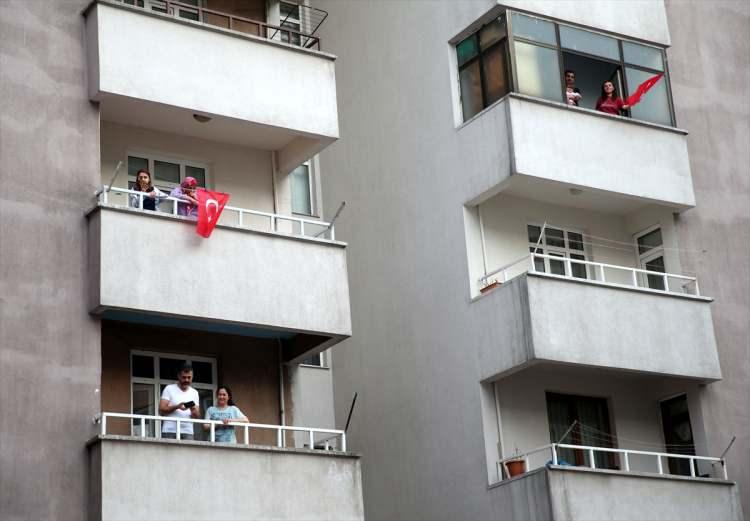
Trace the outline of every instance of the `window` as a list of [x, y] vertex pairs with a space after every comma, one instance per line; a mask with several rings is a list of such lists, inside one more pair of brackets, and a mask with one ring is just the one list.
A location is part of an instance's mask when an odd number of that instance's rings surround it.
[[[551, 443], [561, 443], [612, 448], [614, 437], [611, 431], [607, 400], [603, 398], [569, 395], [547, 392], [546, 397], [550, 438]], [[581, 466], [591, 464], [587, 461], [590, 456], [588, 451], [569, 449], [559, 449], [558, 460], [569, 464]], [[612, 469], [616, 468], [614, 455], [596, 451], [594, 457], [596, 468]]]
[[504, 17], [501, 17], [485, 25], [478, 31], [461, 41], [456, 47], [463, 118], [467, 120], [508, 93], [510, 89], [507, 56], [507, 32]]
[[560, 260], [540, 257], [534, 257], [535, 271], [564, 276], [571, 276], [583, 279], [587, 278], [587, 265], [570, 262], [571, 274], [566, 273], [565, 258], [587, 261], [583, 240], [583, 233], [581, 232], [548, 226], [544, 227], [544, 233], [540, 240], [542, 226], [529, 224], [527, 230], [529, 245], [529, 251], [560, 258]]
[[207, 187], [208, 166], [195, 162], [173, 159], [144, 154], [128, 155], [128, 188], [132, 189], [135, 184], [137, 172], [142, 169], [148, 170], [152, 176], [152, 181], [155, 186], [168, 194], [172, 189], [180, 184], [185, 177], [194, 177], [200, 187]]
[[[639, 266], [643, 269], [656, 272], [665, 273], [664, 253], [661, 229], [657, 227], [648, 230], [636, 236]], [[653, 274], [647, 274], [645, 280], [641, 280], [648, 288], [660, 290], [665, 290], [664, 277]]]
[[[687, 396], [683, 394], [660, 402], [662, 425], [664, 436], [666, 452], [690, 455], [695, 455], [694, 441], [688, 405]], [[668, 464], [671, 474], [691, 476], [689, 460], [677, 458], [668, 458]]]
[[[175, 354], [164, 354], [145, 351], [131, 351], [131, 408], [133, 414], [158, 415], [158, 406], [162, 391], [166, 386], [175, 382], [179, 368], [183, 362], [188, 361], [192, 362], [194, 375], [192, 386], [198, 391], [200, 398], [199, 406], [202, 413], [213, 404], [217, 386], [216, 359]], [[155, 436], [155, 421], [146, 421], [147, 436]], [[140, 436], [140, 420], [133, 420], [132, 431], [133, 436]], [[202, 429], [196, 428], [194, 431], [196, 440], [203, 439], [204, 433]]]
[[285, 29], [289, 29], [296, 32], [283, 31], [280, 33], [282, 42], [289, 43], [295, 45], [300, 45], [300, 38], [301, 24], [300, 7], [296, 4], [283, 1], [279, 3], [280, 11], [280, 26]]
[[[466, 121], [511, 90], [527, 95], [567, 104], [565, 71], [573, 71], [576, 80], [571, 89], [576, 89], [582, 96], [576, 104], [581, 107], [594, 109], [604, 81], [613, 81], [619, 96], [624, 99], [646, 80], [661, 72], [666, 74], [630, 111], [632, 118], [668, 125], [674, 125], [673, 109], [666, 71], [664, 49], [621, 39], [598, 32], [507, 10], [507, 16], [500, 17], [456, 45], [463, 117]], [[491, 26], [499, 38], [483, 46], [482, 34]], [[488, 80], [497, 86], [494, 90], [487, 87]]]
[[294, 170], [291, 174], [292, 208], [292, 212], [298, 214], [313, 215], [313, 186], [311, 173], [310, 162], [308, 161]]
[[321, 367], [328, 367], [327, 360], [326, 351], [313, 355], [300, 363], [303, 365]]

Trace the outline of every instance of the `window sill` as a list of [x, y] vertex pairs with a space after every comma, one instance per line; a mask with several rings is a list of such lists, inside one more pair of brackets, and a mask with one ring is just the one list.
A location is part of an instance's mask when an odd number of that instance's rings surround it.
[[309, 368], [313, 369], [330, 370], [330, 367], [326, 366], [322, 366], [309, 364], [301, 364], [303, 363], [299, 364], [299, 367]]

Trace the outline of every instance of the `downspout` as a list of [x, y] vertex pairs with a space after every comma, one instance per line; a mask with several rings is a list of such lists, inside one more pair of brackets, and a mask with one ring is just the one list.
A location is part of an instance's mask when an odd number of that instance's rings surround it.
[[[277, 339], [279, 356], [279, 385], [280, 415], [280, 426], [286, 426], [285, 415], [285, 404], [284, 381], [283, 347], [282, 344], [281, 339]], [[286, 446], [286, 436], [285, 433], [282, 437], [282, 446]]]
[[278, 214], [279, 203], [278, 202], [277, 179], [277, 172], [278, 166], [277, 151], [271, 151], [272, 175], [273, 204], [273, 213]]

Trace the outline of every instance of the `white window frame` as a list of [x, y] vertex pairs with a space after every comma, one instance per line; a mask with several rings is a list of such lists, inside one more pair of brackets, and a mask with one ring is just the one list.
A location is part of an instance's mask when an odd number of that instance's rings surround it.
[[[585, 233], [580, 229], [553, 225], [534, 222], [527, 222], [524, 230], [531, 253], [538, 247], [545, 255], [558, 256], [562, 258], [570, 258], [571, 254], [583, 256], [583, 261], [591, 261], [591, 256], [584, 241]], [[546, 233], [549, 228], [563, 231], [563, 236], [566, 247], [552, 246], [547, 246], [546, 241], [547, 236]], [[542, 235], [542, 239], [538, 245], [528, 240], [528, 226], [535, 226], [539, 228]], [[580, 235], [583, 250], [571, 249], [569, 245], [568, 233], [574, 233]], [[546, 258], [541, 258], [544, 262], [545, 273], [551, 274], [550, 263], [550, 259]], [[589, 265], [583, 265], [586, 275], [586, 279], [591, 280], [593, 279], [590, 272]], [[574, 263], [571, 263], [571, 271], [570, 276], [573, 277], [572, 272]]]
[[321, 369], [329, 369], [330, 367], [329, 362], [328, 349], [327, 349], [319, 353], [320, 357], [320, 365], [301, 363], [298, 365], [301, 367], [307, 367]]
[[[210, 174], [210, 168], [208, 164], [199, 161], [157, 153], [151, 153], [135, 150], [128, 150], [126, 154], [126, 169], [128, 165], [129, 157], [136, 157], [148, 160], [148, 171], [150, 172], [153, 184], [158, 188], [168, 194], [171, 190], [180, 185], [186, 176], [186, 166], [201, 168], [205, 171], [205, 184], [204, 188], [210, 189], [212, 185]], [[179, 165], [180, 182], [176, 183], [157, 180], [155, 176], [155, 161], [165, 162]], [[129, 187], [131, 182], [135, 182], [136, 178], [128, 173], [127, 179]]]
[[[318, 218], [319, 214], [317, 210], [317, 202], [315, 196], [315, 185], [314, 185], [316, 177], [314, 173], [313, 163], [315, 162], [314, 159], [310, 159], [298, 165], [295, 169], [302, 165], [307, 167], [308, 186], [309, 192], [308, 196], [310, 204], [310, 213], [296, 212], [292, 207], [292, 215], [301, 215], [301, 216]], [[292, 185], [294, 181], [293, 176], [290, 180], [290, 189], [293, 194], [293, 189]], [[293, 199], [292, 204], [293, 206]]]
[[[161, 396], [161, 384], [168, 385], [176, 382], [176, 375], [172, 375], [168, 378], [164, 378], [159, 372], [159, 358], [166, 358], [184, 361], [193, 361], [210, 363], [212, 367], [212, 384], [194, 382], [190, 385], [195, 389], [210, 390], [215, 398], [218, 387], [217, 358], [186, 354], [165, 352], [151, 351], [139, 349], [131, 349], [129, 356], [130, 399], [130, 406], [129, 410], [132, 415], [133, 411], [133, 384], [155, 385], [154, 400], [154, 407], [155, 415], [159, 415], [159, 403]], [[134, 355], [153, 357], [155, 378], [137, 377], [132, 376], [133, 366], [132, 359]], [[131, 435], [136, 436], [135, 427], [131, 421]]]
[[[646, 264], [661, 256], [664, 264], [664, 272], [668, 273], [667, 264], [667, 260], [664, 248], [664, 229], [659, 222], [633, 235], [634, 249], [637, 264], [640, 269], [647, 269]], [[661, 235], [661, 244], [659, 247], [651, 248], [648, 252], [641, 254], [638, 239], [655, 231], [660, 229]], [[640, 283], [643, 287], [648, 288], [650, 287], [647, 274], [639, 273]]]
[[[283, 27], [287, 29], [296, 30], [297, 32], [302, 33], [303, 24], [302, 15], [302, 11], [299, 4], [296, 2], [289, 2], [282, 0], [278, 0], [279, 12], [279, 26], [281, 27], [282, 22], [292, 25], [296, 25], [296, 27]], [[282, 4], [285, 4], [297, 7], [298, 11], [298, 18], [289, 17], [285, 21], [281, 11]], [[291, 42], [292, 34], [288, 32], [289, 41], [283, 42], [291, 45], [301, 46], [301, 36], [297, 35], [300, 41], [296, 42]], [[284, 34], [283, 32], [279, 34], [282, 42], [285, 35]]]

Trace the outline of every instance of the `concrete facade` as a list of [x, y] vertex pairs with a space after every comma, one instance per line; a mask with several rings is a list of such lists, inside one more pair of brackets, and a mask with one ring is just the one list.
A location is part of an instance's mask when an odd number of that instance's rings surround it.
[[[650, 392], [629, 392], [646, 381], [632, 376], [616, 389], [605, 381], [624, 377], [630, 370], [567, 372], [552, 364], [545, 375], [532, 366], [496, 381], [506, 392], [498, 397], [491, 386], [492, 363], [513, 367], [527, 359], [525, 350], [501, 349], [491, 352], [503, 361], [488, 360], [484, 346], [519, 345], [526, 338], [520, 293], [512, 284], [478, 300], [472, 284], [482, 274], [528, 251], [525, 224], [532, 221], [577, 225], [589, 234], [612, 240], [592, 260], [620, 257], [626, 265], [636, 265], [632, 234], [660, 225], [670, 272], [693, 275], [697, 270], [684, 268], [682, 249], [691, 248], [677, 239], [676, 226], [701, 201], [685, 174], [696, 175], [691, 142], [709, 139], [710, 131], [695, 137], [676, 106], [677, 124], [689, 133], [664, 129], [509, 96], [462, 123], [460, 118], [455, 44], [501, 12], [499, 2], [351, 2], [332, 0], [319, 2], [333, 20], [321, 34], [337, 58], [337, 92], [342, 103], [341, 138], [321, 155], [325, 202], [348, 201], [336, 232], [348, 242], [353, 335], [337, 355], [334, 385], [337, 420], [345, 417], [353, 392], [360, 393], [348, 438], [353, 448], [363, 448], [372, 464], [362, 467], [366, 515], [374, 519], [513, 519], [489, 490], [494, 458], [487, 447], [511, 455], [514, 447], [498, 438], [498, 431], [515, 433], [516, 439], [551, 442], [543, 394], [548, 391], [602, 397], [619, 406], [610, 408], [624, 447], [630, 438], [665, 449], [659, 402], [678, 394], [686, 394], [697, 453], [718, 456], [724, 447], [706, 444], [711, 437], [730, 438], [705, 405], [706, 390], [724, 383], [702, 384], [693, 378], [648, 377]], [[502, 2], [535, 14], [652, 44], [669, 45], [680, 31], [690, 40], [690, 24], [668, 24], [665, 2]], [[554, 122], [522, 131], [537, 133], [540, 154], [528, 138], [522, 144], [526, 170], [546, 181], [510, 187], [513, 102], [527, 103], [538, 120], [556, 115], [572, 127], [564, 137]], [[663, 310], [640, 309], [635, 314], [628, 311], [586, 340], [590, 354], [600, 356], [610, 343], [628, 354], [631, 344], [645, 365], [655, 360], [641, 347], [650, 340], [632, 325], [636, 316], [653, 318], [651, 332]], [[582, 301], [580, 296], [565, 301], [552, 343], [562, 338], [581, 340], [588, 332], [581, 318], [608, 314], [599, 301]], [[715, 348], [697, 340], [693, 348], [710, 353], [710, 381], [726, 371], [718, 329]], [[573, 139], [580, 125], [587, 139], [600, 143], [596, 130], [609, 133], [610, 156], [580, 147]], [[513, 237], [511, 246], [489, 241], [496, 266], [482, 261], [481, 220], [500, 238]], [[732, 22], [729, 31], [714, 29], [710, 37], [719, 49], [745, 37], [744, 27]], [[730, 479], [740, 479], [721, 490], [735, 490], [747, 464], [747, 450], [729, 452]], [[639, 183], [626, 165], [650, 166], [662, 164], [663, 185], [651, 177]], [[701, 315], [699, 336], [710, 335], [711, 303], [686, 301]], [[532, 485], [521, 492], [526, 505], [539, 506], [536, 519], [553, 515], [536, 502]], [[739, 307], [731, 313], [738, 341], [748, 331]], [[492, 201], [497, 219], [491, 222], [476, 209]], [[725, 406], [740, 418], [737, 406], [746, 394], [736, 392]], [[499, 401], [505, 405], [501, 430], [493, 414]], [[670, 486], [689, 496], [693, 482], [679, 482]], [[610, 518], [610, 510], [599, 503], [591, 517]], [[686, 370], [675, 342], [672, 353], [676, 366]], [[700, 42], [690, 42], [680, 52], [697, 54]], [[561, 173], [555, 152], [573, 166]], [[720, 277], [722, 261], [703, 267]], [[491, 302], [496, 315], [476, 312]], [[744, 62], [737, 53], [730, 65], [737, 68]], [[649, 296], [627, 293], [622, 301]], [[568, 189], [585, 189], [578, 200]], [[519, 398], [532, 391], [534, 404]], [[703, 105], [709, 105], [711, 96], [703, 92]], [[621, 290], [606, 290], [601, 295], [613, 296]], [[688, 368], [691, 374], [703, 373], [704, 368]], [[582, 293], [603, 288], [581, 286]], [[701, 284], [701, 294], [716, 297]], [[741, 204], [726, 213], [736, 216]], [[567, 137], [569, 149], [558, 150]], [[571, 325], [561, 317], [576, 317]]]
[[[146, 520], [178, 519], [213, 520], [279, 519], [284, 520], [364, 520], [363, 513], [359, 456], [351, 453], [329, 453], [287, 449], [230, 446], [212, 447], [200, 442], [144, 441], [132, 438], [107, 436], [92, 440], [89, 446], [91, 457], [91, 519], [106, 521], [141, 519]], [[186, 474], [177, 471], [190, 461], [191, 472]], [[217, 486], [218, 476], [227, 477]], [[162, 470], [154, 473], [154, 466]], [[175, 474], [169, 477], [171, 468]]]

